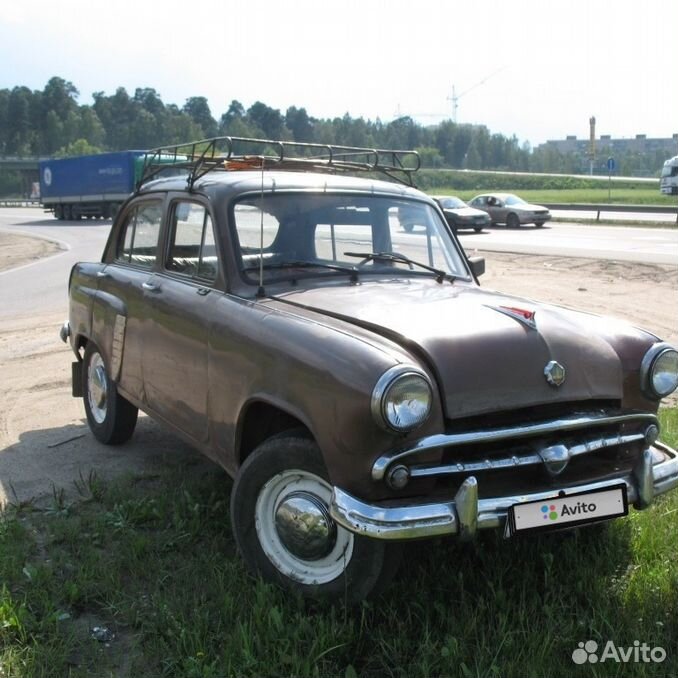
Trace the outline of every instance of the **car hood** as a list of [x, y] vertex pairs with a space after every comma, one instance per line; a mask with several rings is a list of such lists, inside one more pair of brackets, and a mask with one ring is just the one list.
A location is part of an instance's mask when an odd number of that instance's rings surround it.
[[[462, 283], [440, 285], [431, 280], [367, 281], [358, 285], [327, 287], [294, 291], [276, 297], [276, 301], [296, 305], [361, 326], [397, 342], [420, 359], [436, 379], [447, 416], [451, 418], [550, 403], [596, 399], [622, 400], [625, 375], [619, 351], [626, 339], [637, 347], [632, 353], [641, 355], [652, 343], [653, 337], [624, 323], [484, 290]], [[559, 387], [548, 384], [544, 370], [552, 360], [565, 367], [565, 382]], [[520, 314], [534, 313], [533, 324]]]
[[538, 205], [532, 204], [521, 204], [519, 205], [507, 205], [508, 208], [518, 211], [527, 211], [531, 212], [536, 211], [548, 211], [546, 207]]
[[460, 217], [473, 217], [480, 216], [484, 217], [487, 216], [487, 212], [470, 207], [464, 207], [460, 208], [445, 208], [444, 211], [446, 213], [450, 213]]

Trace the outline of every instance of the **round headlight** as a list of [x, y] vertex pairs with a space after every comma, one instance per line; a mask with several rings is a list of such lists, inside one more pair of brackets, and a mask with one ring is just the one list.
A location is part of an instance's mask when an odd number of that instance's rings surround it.
[[376, 384], [372, 397], [372, 409], [373, 415], [378, 424], [387, 430], [399, 432], [408, 432], [417, 428], [427, 419], [430, 413], [432, 404], [432, 390], [430, 382], [424, 374], [412, 367], [398, 366], [385, 372]]
[[644, 358], [641, 373], [645, 390], [655, 397], [662, 398], [672, 393], [678, 386], [678, 352], [665, 344], [657, 344], [650, 349]]

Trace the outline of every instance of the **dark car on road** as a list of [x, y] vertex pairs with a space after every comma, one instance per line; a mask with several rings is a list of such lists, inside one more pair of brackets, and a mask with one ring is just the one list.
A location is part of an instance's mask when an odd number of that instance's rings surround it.
[[[98, 442], [123, 444], [133, 433], [140, 408], [218, 463], [232, 476], [230, 523], [241, 554], [252, 572], [309, 596], [356, 601], [380, 589], [396, 570], [403, 540], [448, 536], [471, 540], [480, 530], [497, 529], [510, 536], [608, 520], [650, 505], [655, 497], [678, 486], [678, 454], [659, 441], [658, 405], [678, 385], [678, 353], [652, 334], [623, 323], [478, 287], [484, 261], [466, 258], [434, 200], [410, 186], [419, 158], [413, 153], [221, 138], [149, 152], [140, 184], [116, 216], [101, 261], [75, 264], [69, 282], [70, 312], [60, 336], [74, 349], [73, 394], [83, 399], [87, 421]], [[410, 213], [424, 229], [403, 233], [401, 215]], [[182, 175], [162, 178], [169, 157]], [[378, 171], [405, 183], [375, 180]]]
[[532, 223], [537, 227], [542, 227], [546, 221], [551, 219], [550, 211], [545, 207], [528, 203], [516, 195], [504, 193], [480, 194], [470, 201], [470, 206], [486, 212], [490, 216], [492, 224], [504, 224], [509, 228], [518, 228], [521, 224]]
[[455, 196], [432, 196], [436, 203], [440, 206], [447, 221], [453, 231], [461, 229], [472, 229], [476, 232], [482, 231], [483, 227], [491, 225], [491, 219], [487, 212], [471, 207], [459, 198]]

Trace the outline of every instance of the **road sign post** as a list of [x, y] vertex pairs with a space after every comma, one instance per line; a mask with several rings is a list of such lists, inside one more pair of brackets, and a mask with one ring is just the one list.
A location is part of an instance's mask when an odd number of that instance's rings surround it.
[[614, 158], [608, 157], [607, 161], [608, 179], [608, 202], [612, 201], [611, 200], [611, 174], [614, 172], [616, 165]]

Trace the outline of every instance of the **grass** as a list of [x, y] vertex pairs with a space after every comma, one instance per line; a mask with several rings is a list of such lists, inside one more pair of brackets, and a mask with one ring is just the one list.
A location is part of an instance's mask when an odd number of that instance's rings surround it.
[[[78, 481], [79, 499], [71, 504], [57, 491], [47, 510], [29, 504], [9, 508], [0, 518], [0, 677], [73, 676], [178, 676], [184, 678], [235, 676], [403, 676], [661, 676], [678, 674], [678, 570], [674, 563], [678, 552], [678, 491], [659, 499], [652, 508], [605, 526], [567, 533], [504, 541], [497, 533], [482, 534], [476, 543], [464, 545], [450, 539], [411, 545], [395, 583], [382, 597], [352, 609], [309, 603], [249, 577], [236, 554], [228, 516], [231, 483], [222, 472], [201, 466], [168, 470], [166, 474], [105, 483], [92, 476]], [[669, 653], [664, 663], [615, 663], [575, 665], [570, 658], [578, 643], [588, 640], [628, 647], [636, 640], [664, 648]], [[661, 412], [664, 440], [678, 444], [678, 408]], [[92, 639], [92, 627], [104, 627], [116, 636], [107, 643]]]

